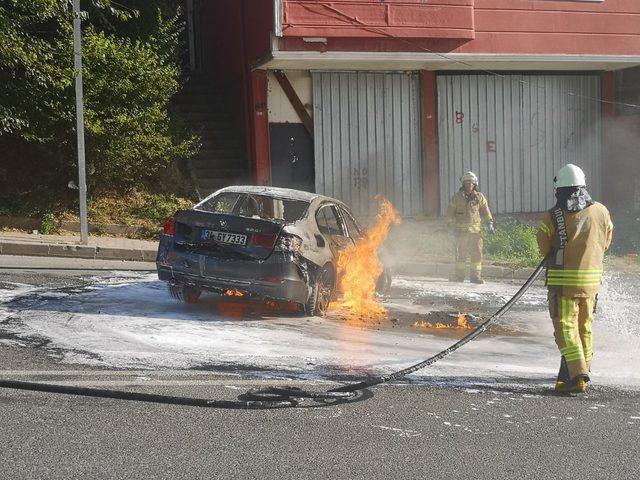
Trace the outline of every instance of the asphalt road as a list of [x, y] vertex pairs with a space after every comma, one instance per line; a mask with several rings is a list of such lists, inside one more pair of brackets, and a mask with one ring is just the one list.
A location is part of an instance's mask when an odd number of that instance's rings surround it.
[[[484, 478], [636, 478], [640, 448], [640, 393], [595, 386], [584, 396], [573, 398], [555, 396], [539, 381], [514, 387], [501, 384], [479, 387], [459, 377], [448, 383], [406, 383], [376, 387], [353, 403], [282, 410], [241, 411], [199, 408], [0, 389], [0, 478], [22, 479], [123, 478], [209, 479], [214, 478]], [[231, 400], [251, 387], [282, 384], [283, 380], [248, 378], [232, 372], [187, 371], [115, 371], [61, 363], [37, 345], [0, 344], [1, 378]], [[3, 270], [0, 263], [0, 281], [56, 286], [83, 284], [83, 271]], [[306, 389], [326, 390], [330, 385], [321, 381], [283, 381]], [[32, 267], [47, 265], [47, 259], [29, 261]], [[100, 268], [99, 261], [81, 268]]]

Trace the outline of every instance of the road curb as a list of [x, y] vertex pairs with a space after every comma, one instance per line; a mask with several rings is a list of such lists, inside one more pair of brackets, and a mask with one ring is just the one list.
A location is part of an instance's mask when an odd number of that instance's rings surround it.
[[[392, 269], [394, 274], [410, 276], [423, 276], [450, 277], [454, 272], [454, 264], [440, 263], [413, 262], [411, 263], [398, 263], [394, 265]], [[491, 265], [484, 265], [482, 272], [484, 278], [496, 278], [514, 280], [512, 279], [521, 280], [528, 279], [535, 269], [531, 268], [513, 269], [506, 267]]]
[[5, 255], [39, 256], [60, 257], [105, 260], [147, 261], [145, 262], [151, 262], [155, 260], [157, 249], [125, 248], [62, 244], [50, 243], [40, 243], [0, 242], [0, 254]]

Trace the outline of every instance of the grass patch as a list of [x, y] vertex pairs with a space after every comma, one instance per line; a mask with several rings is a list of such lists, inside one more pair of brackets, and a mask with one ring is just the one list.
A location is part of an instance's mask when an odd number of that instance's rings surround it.
[[168, 219], [178, 210], [192, 208], [193, 201], [171, 194], [155, 194], [138, 191], [133, 191], [123, 197], [114, 195], [93, 199], [88, 203], [88, 215], [90, 223], [105, 227], [112, 224], [138, 227], [138, 232], [129, 234], [130, 237], [146, 239], [157, 239], [161, 228]]
[[[88, 199], [88, 214], [89, 222], [93, 225], [97, 225], [98, 234], [105, 234], [107, 225], [118, 225], [133, 227], [127, 236], [131, 238], [152, 239], [158, 238], [160, 230], [167, 219], [180, 209], [189, 209], [194, 205], [194, 201], [172, 194], [157, 194], [140, 191], [133, 191], [123, 194], [105, 194], [98, 198]], [[26, 195], [22, 197], [0, 197], [0, 214], [15, 217], [28, 217], [40, 220], [40, 232], [44, 234], [58, 233], [63, 231], [62, 225], [64, 221], [79, 221], [77, 201], [57, 204], [45, 195]]]
[[143, 221], [160, 226], [177, 210], [190, 208], [194, 205], [192, 201], [173, 195], [153, 194], [139, 191], [135, 191], [125, 196], [112, 195], [92, 200], [88, 203], [88, 213], [89, 219], [92, 223], [105, 224], [138, 225]]
[[485, 251], [487, 259], [507, 265], [513, 268], [528, 267], [533, 267], [538, 265], [542, 258], [539, 253], [536, 236], [537, 234], [537, 227], [530, 224], [520, 222], [512, 218], [507, 218], [496, 222], [496, 232], [492, 235], [489, 234], [485, 235]]

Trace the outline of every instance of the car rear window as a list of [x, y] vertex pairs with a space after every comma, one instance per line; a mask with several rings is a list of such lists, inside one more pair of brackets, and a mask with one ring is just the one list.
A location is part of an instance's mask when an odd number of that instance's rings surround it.
[[200, 204], [196, 205], [195, 209], [218, 213], [230, 214], [253, 218], [258, 218], [282, 222], [287, 224], [296, 222], [304, 216], [309, 206], [309, 202], [298, 200], [283, 199], [264, 195], [240, 193], [233, 193], [227, 192], [216, 196]]
[[195, 209], [215, 213], [231, 214], [242, 194], [238, 193], [222, 193], [203, 202], [195, 206]]

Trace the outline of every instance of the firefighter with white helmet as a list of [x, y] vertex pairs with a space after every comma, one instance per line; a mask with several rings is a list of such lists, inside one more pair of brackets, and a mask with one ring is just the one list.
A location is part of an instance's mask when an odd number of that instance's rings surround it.
[[591, 327], [603, 274], [603, 261], [605, 252], [611, 244], [613, 227], [608, 209], [601, 204], [592, 200], [586, 188], [586, 178], [581, 168], [571, 163], [559, 169], [554, 180], [556, 205], [544, 215], [537, 235], [540, 251], [544, 256], [548, 256], [546, 280], [550, 315], [554, 326], [555, 340], [561, 354], [561, 365], [555, 387], [556, 391], [577, 393], [584, 392], [588, 381], [593, 349]]
[[453, 197], [449, 206], [447, 215], [450, 223], [454, 230], [455, 240], [455, 269], [454, 280], [461, 282], [465, 280], [468, 258], [470, 262], [470, 281], [479, 284], [484, 283], [482, 276], [482, 258], [483, 242], [481, 230], [483, 221], [487, 222], [490, 233], [494, 233], [493, 220], [486, 197], [478, 189], [478, 178], [473, 172], [468, 171], [460, 179], [463, 185]]

